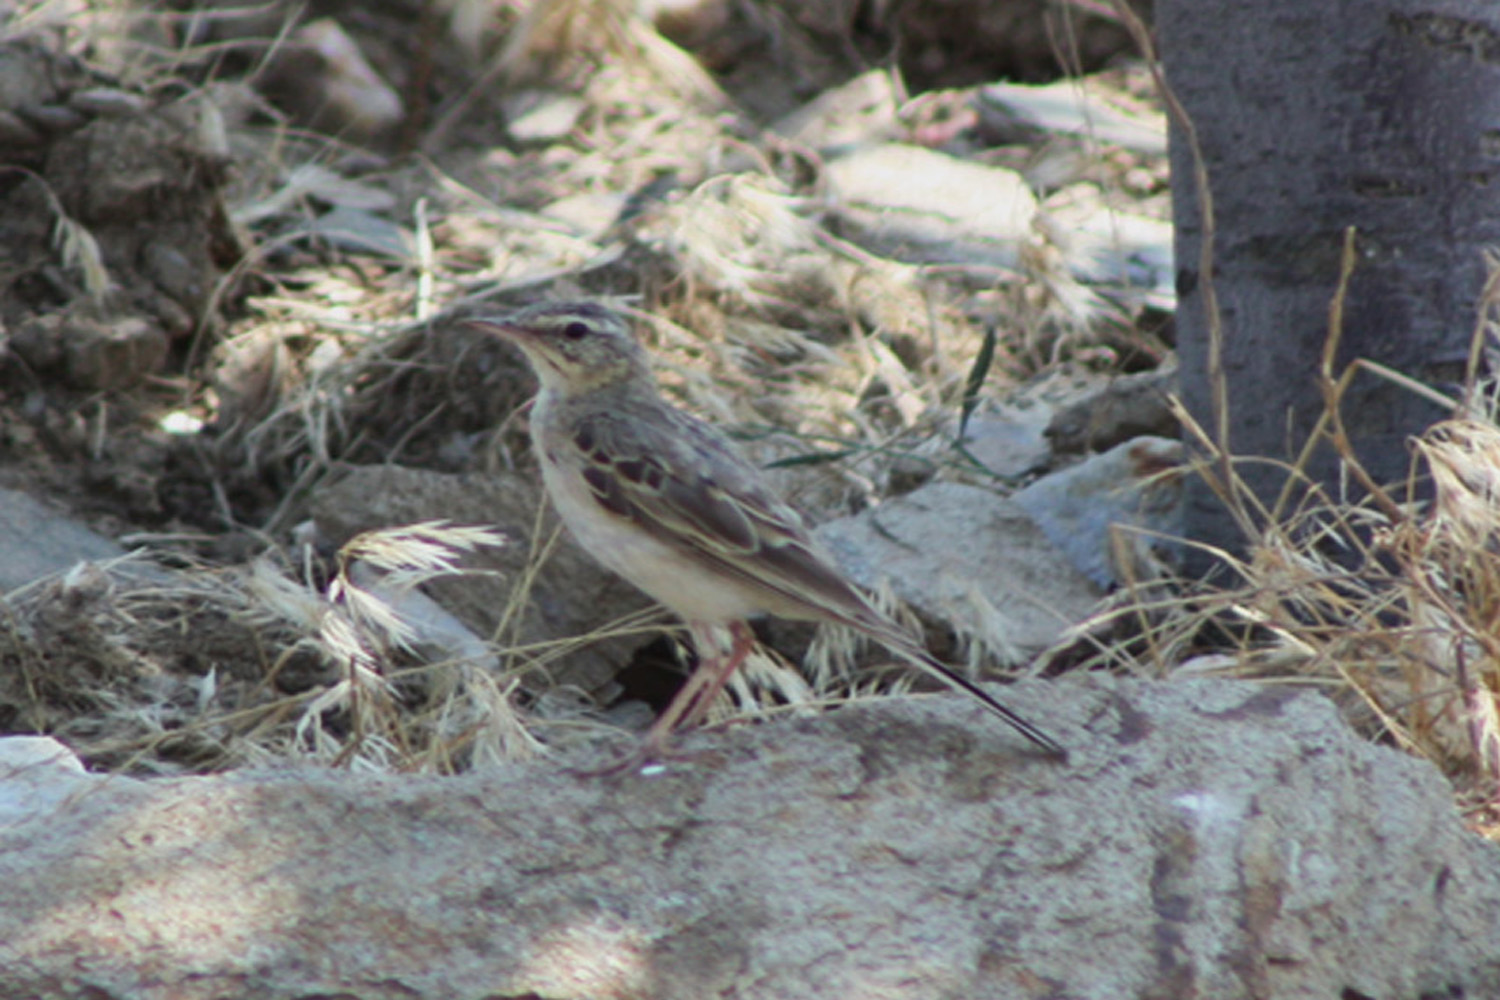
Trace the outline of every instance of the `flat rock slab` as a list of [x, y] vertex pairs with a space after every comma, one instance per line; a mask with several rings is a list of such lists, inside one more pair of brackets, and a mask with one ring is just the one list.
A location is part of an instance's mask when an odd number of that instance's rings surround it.
[[104, 561], [122, 558], [128, 553], [122, 547], [67, 515], [20, 491], [0, 489], [0, 594], [31, 583], [44, 576], [65, 571], [81, 561]]
[[1071, 745], [1071, 765], [1034, 757], [969, 701], [945, 696], [898, 699], [684, 740], [696, 756], [656, 776], [577, 777], [552, 760], [451, 779], [306, 770], [149, 781], [83, 775], [27, 744], [0, 774], [0, 788], [26, 787], [0, 815], [0, 996], [137, 1000], [351, 996], [367, 1000], [500, 997], [798, 1000], [802, 998], [1118, 998], [1483, 997], [1500, 995], [1500, 851], [1461, 829], [1445, 781], [1428, 765], [1356, 739], [1321, 696], [1223, 681], [1152, 683], [1099, 676], [1006, 688], [1006, 698]]

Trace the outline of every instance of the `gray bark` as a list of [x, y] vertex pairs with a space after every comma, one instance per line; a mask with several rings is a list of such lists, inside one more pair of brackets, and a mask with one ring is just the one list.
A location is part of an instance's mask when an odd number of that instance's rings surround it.
[[[1166, 0], [1158, 6], [1158, 33], [1169, 82], [1196, 126], [1214, 200], [1217, 229], [1213, 267], [1224, 330], [1223, 357], [1229, 400], [1229, 443], [1234, 454], [1293, 458], [1324, 408], [1314, 380], [1326, 336], [1346, 226], [1358, 228], [1359, 263], [1350, 288], [1338, 367], [1358, 356], [1374, 360], [1448, 391], [1462, 378], [1484, 272], [1482, 249], [1500, 242], [1500, 10], [1489, 0], [1429, 2], [1378, 0]], [[1178, 317], [1184, 400], [1205, 427], [1214, 427], [1203, 275], [1198, 264], [1205, 231], [1193, 181], [1194, 165], [1181, 128], [1173, 127], [1172, 148], [1180, 305]], [[1358, 455], [1378, 482], [1399, 481], [1409, 469], [1406, 439], [1444, 415], [1437, 407], [1374, 375], [1360, 375], [1342, 406]], [[1244, 540], [1200, 483], [1189, 504], [1188, 534], [1233, 547]], [[1264, 495], [1282, 482], [1278, 472], [1261, 465], [1246, 478]], [[1324, 483], [1337, 481], [1333, 456], [1324, 448], [1311, 470]]]

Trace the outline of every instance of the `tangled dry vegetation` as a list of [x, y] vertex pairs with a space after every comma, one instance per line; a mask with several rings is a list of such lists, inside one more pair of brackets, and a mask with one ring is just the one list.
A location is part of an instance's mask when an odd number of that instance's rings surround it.
[[[534, 683], [554, 660], [601, 639], [660, 627], [648, 611], [627, 616], [602, 632], [523, 647], [505, 640], [554, 539], [539, 529], [490, 641], [475, 646], [424, 601], [419, 584], [460, 573], [466, 552], [516, 541], [449, 523], [427, 523], [349, 539], [337, 555], [303, 544], [311, 494], [343, 468], [383, 463], [447, 472], [527, 467], [519, 410], [531, 383], [507, 349], [448, 322], [478, 302], [512, 304], [579, 294], [616, 296], [639, 315], [668, 392], [684, 405], [730, 426], [814, 519], [859, 510], [911, 479], [946, 475], [1006, 487], [951, 447], [963, 405], [981, 382], [993, 394], [1061, 364], [1120, 370], [1162, 359], [1171, 348], [1135, 315], [1071, 282], [1043, 225], [1013, 267], [928, 268], [877, 255], [838, 236], [819, 154], [761, 128], [796, 103], [745, 81], [785, 74], [824, 89], [847, 77], [853, 42], [832, 46], [784, 3], [733, 5], [766, 42], [761, 62], [705, 44], [690, 57], [624, 2], [456, 3], [371, 12], [364, 41], [412, 84], [397, 156], [375, 155], [298, 122], [250, 86], [284, 37], [275, 31], [252, 44], [196, 31], [206, 12], [186, 7], [167, 30], [125, 4], [36, 4], [10, 21], [5, 42], [103, 62], [119, 90], [191, 107], [199, 136], [232, 165], [219, 192], [237, 250], [170, 349], [164, 373], [106, 391], [51, 384], [25, 392], [13, 357], [3, 377], [8, 466], [62, 495], [102, 484], [109, 509], [83, 508], [142, 551], [125, 568], [78, 570], [8, 594], [0, 608], [0, 697], [7, 731], [56, 733], [96, 766], [168, 773], [301, 759], [352, 766], [449, 771], [532, 753], [592, 724], [576, 698]], [[1260, 510], [1217, 457], [1203, 467], [1243, 515], [1252, 544], [1232, 583], [1129, 588], [1080, 630], [1083, 666], [1163, 675], [1203, 671], [1321, 687], [1366, 731], [1438, 762], [1484, 823], [1500, 777], [1497, 502], [1500, 434], [1477, 373], [1454, 418], [1421, 438], [1415, 474], [1432, 482], [1434, 498], [1381, 489], [1356, 504], [1312, 489], [1284, 508]], [[40, 163], [7, 171], [49, 215], [61, 267], [82, 295], [103, 299], [127, 278], [93, 225], [58, 199]], [[739, 690], [740, 701], [800, 705], [864, 691], [839, 670], [815, 671], [813, 684], [766, 651]], [[506, 140], [501, 123], [560, 96], [575, 120], [558, 138], [529, 142]], [[1165, 167], [1109, 154], [1089, 169], [1110, 198], [1142, 203], [1142, 173]], [[938, 90], [896, 107], [897, 128], [930, 131]], [[1149, 74], [1132, 66], [1110, 72], [1120, 95], [1150, 101]], [[206, 433], [169, 434], [173, 419]]]
[[[1500, 423], [1500, 390], [1484, 359], [1500, 334], [1500, 260], [1491, 260], [1462, 397], [1452, 398], [1361, 360], [1338, 372], [1333, 365], [1341, 332], [1342, 300], [1355, 259], [1353, 232], [1345, 247], [1344, 287], [1336, 289], [1320, 378], [1327, 409], [1297, 463], [1288, 464], [1285, 488], [1272, 504], [1255, 495], [1236, 470], [1244, 460], [1225, 453], [1186, 412], [1178, 414], [1205, 456], [1198, 470], [1236, 517], [1249, 543], [1243, 557], [1216, 550], [1225, 570], [1208, 585], [1177, 582], [1165, 598], [1158, 587], [1138, 589], [1100, 619], [1132, 619], [1137, 627], [1129, 640], [1100, 646], [1085, 664], [1124, 666], [1155, 676], [1216, 675], [1314, 687], [1334, 699], [1357, 730], [1435, 763], [1453, 782], [1472, 827], [1490, 837], [1500, 836], [1500, 670]], [[1340, 413], [1342, 394], [1359, 370], [1370, 371], [1434, 400], [1453, 414], [1414, 439], [1411, 472], [1404, 484], [1378, 484], [1366, 473], [1345, 432]], [[1316, 448], [1332, 448], [1341, 458], [1345, 489], [1337, 492], [1304, 476], [1301, 469]], [[1196, 654], [1206, 635], [1214, 635], [1219, 650]]]

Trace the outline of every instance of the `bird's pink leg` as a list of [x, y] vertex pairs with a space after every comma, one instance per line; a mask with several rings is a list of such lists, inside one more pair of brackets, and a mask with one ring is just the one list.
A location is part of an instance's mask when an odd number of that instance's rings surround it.
[[[692, 704], [679, 725], [674, 723], [672, 728], [690, 729], [700, 725], [708, 711], [735, 671], [741, 667], [754, 646], [754, 635], [746, 621], [738, 621], [730, 625], [731, 647], [727, 654], [701, 663], [690, 682], [704, 676], [701, 689], [692, 700]], [[695, 644], [707, 645], [709, 640], [706, 630], [694, 629]], [[672, 709], [671, 705], [663, 716], [664, 720]], [[688, 692], [686, 686], [682, 694]], [[674, 699], [674, 707], [679, 699]]]
[[700, 662], [683, 687], [650, 728], [639, 747], [622, 760], [601, 771], [585, 773], [590, 774], [619, 773], [662, 761], [673, 756], [669, 746], [672, 733], [699, 725], [735, 670], [741, 666], [753, 648], [754, 636], [747, 623], [740, 621], [730, 625], [731, 646], [727, 653], [718, 651], [711, 628], [700, 623], [690, 623], [690, 629]]
[[654, 723], [645, 737], [643, 749], [651, 758], [663, 754], [673, 732], [694, 727], [700, 723], [734, 671], [739, 668], [753, 647], [754, 637], [747, 624], [742, 621], [731, 624], [731, 647], [727, 654], [717, 650], [711, 629], [699, 623], [690, 623], [690, 629], [700, 660], [699, 664], [684, 686]]

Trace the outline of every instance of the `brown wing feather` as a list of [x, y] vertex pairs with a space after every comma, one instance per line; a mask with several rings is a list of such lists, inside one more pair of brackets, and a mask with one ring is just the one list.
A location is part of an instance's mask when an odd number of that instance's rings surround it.
[[790, 617], [839, 620], [867, 626], [879, 620], [866, 601], [817, 548], [799, 515], [768, 488], [759, 472], [711, 427], [672, 409], [670, 423], [617, 420], [606, 414], [581, 420], [580, 432], [590, 440], [590, 460], [602, 464], [607, 455], [616, 476], [601, 467], [584, 473], [599, 503], [612, 513], [626, 517], [664, 543], [687, 550], [720, 571], [767, 593], [767, 610]]
[[739, 555], [749, 555], [757, 551], [761, 544], [756, 527], [741, 505], [729, 498], [712, 481], [669, 476], [658, 493], [661, 505], [695, 530], [695, 537], [709, 542], [712, 548]]

